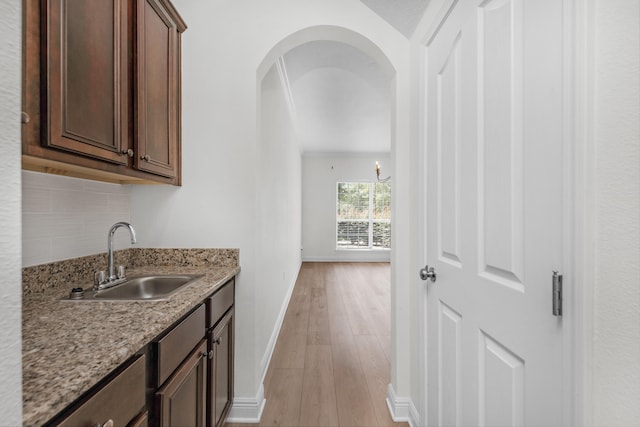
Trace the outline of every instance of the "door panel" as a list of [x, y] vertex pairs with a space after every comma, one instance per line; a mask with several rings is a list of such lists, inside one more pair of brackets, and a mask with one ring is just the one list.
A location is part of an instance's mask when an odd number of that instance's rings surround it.
[[520, 2], [500, 0], [492, 0], [478, 8], [478, 54], [478, 148], [479, 152], [478, 167], [479, 199], [479, 261], [481, 274], [488, 279], [523, 291], [523, 173], [522, 98], [521, 23], [513, 21], [519, 14]]
[[481, 331], [480, 337], [479, 360], [480, 384], [479, 395], [480, 403], [479, 426], [511, 426], [516, 427], [525, 425], [524, 410], [524, 360], [486, 334]]
[[432, 426], [557, 425], [562, 424], [562, 321], [551, 314], [551, 272], [562, 268], [562, 51], [562, 4], [553, 0], [458, 0], [452, 7], [425, 46], [425, 96], [426, 210], [424, 243], [427, 263], [436, 269], [437, 282], [427, 282], [426, 320], [427, 423]]
[[440, 416], [439, 425], [455, 426], [460, 425], [461, 415], [461, 343], [462, 339], [461, 335], [462, 319], [461, 315], [440, 301], [439, 330], [439, 348], [440, 352], [439, 357], [439, 377], [438, 381], [442, 386], [439, 391], [438, 399]]
[[460, 34], [458, 34], [451, 47], [443, 67], [437, 77], [437, 91], [438, 113], [437, 117], [438, 163], [438, 231], [439, 255], [442, 261], [460, 267], [461, 263], [460, 254], [460, 169], [459, 165], [460, 137]]
[[[426, 239], [428, 251], [438, 262], [435, 269], [445, 266], [455, 275], [461, 275], [472, 265], [467, 241], [474, 230], [463, 222], [466, 217], [463, 211], [474, 205], [469, 205], [468, 185], [463, 180], [468, 179], [468, 175], [462, 173], [463, 168], [474, 167], [463, 153], [468, 111], [467, 100], [463, 97], [465, 89], [463, 85], [466, 39], [467, 35], [454, 25], [441, 28], [433, 42], [427, 49], [427, 94], [432, 94], [427, 99], [427, 138], [428, 144], [427, 173], [427, 196], [436, 195], [435, 203], [428, 203], [428, 227]], [[428, 424], [434, 426], [459, 426], [463, 424], [464, 401], [463, 390], [464, 360], [462, 352], [467, 311], [464, 300], [434, 294], [433, 289], [429, 289], [427, 306], [428, 312], [427, 334], [428, 352], [427, 380], [428, 388]], [[459, 11], [454, 10], [451, 19], [460, 19]], [[437, 239], [427, 238], [436, 235]]]

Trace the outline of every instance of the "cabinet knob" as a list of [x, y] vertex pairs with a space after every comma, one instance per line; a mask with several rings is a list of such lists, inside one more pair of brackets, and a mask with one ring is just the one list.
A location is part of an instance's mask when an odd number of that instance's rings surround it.
[[214, 340], [213, 343], [217, 345], [220, 345], [221, 341], [220, 338], [218, 338]]
[[123, 149], [122, 154], [126, 155], [130, 157], [133, 157], [134, 155], [134, 151], [131, 149], [126, 149], [128, 150], [124, 150]]
[[150, 155], [146, 154], [148, 155], [141, 156], [141, 159], [146, 161], [149, 162], [151, 158], [150, 159]]
[[93, 427], [114, 427], [114, 421], [111, 419], [108, 420], [102, 424], [97, 424]]
[[30, 122], [30, 118], [29, 114], [23, 111], [22, 113], [21, 111], [21, 122], [25, 124]]

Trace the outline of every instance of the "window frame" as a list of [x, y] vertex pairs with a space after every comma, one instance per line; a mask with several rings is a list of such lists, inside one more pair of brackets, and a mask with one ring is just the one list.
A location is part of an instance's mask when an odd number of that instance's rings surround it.
[[[379, 183], [375, 181], [365, 180], [342, 180], [336, 181], [335, 192], [335, 231], [334, 238], [336, 251], [391, 251], [390, 241], [389, 247], [379, 246], [374, 246], [374, 223], [388, 223], [391, 227], [391, 218], [387, 219], [374, 219], [374, 189], [376, 184], [385, 184], [389, 186], [389, 192], [391, 193], [391, 183]], [[368, 218], [359, 220], [357, 219], [338, 219], [340, 196], [339, 188], [340, 184], [367, 184], [369, 188], [368, 195]], [[339, 246], [338, 242], [339, 222], [344, 222], [346, 221], [361, 222], [368, 221], [368, 246], [356, 247], [351, 247]], [[389, 201], [389, 209], [391, 206], [391, 201]]]

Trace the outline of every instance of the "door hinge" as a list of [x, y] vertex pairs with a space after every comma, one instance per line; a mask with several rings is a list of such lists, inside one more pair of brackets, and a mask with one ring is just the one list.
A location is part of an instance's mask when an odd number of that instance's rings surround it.
[[562, 316], [562, 302], [563, 294], [562, 296], [563, 288], [562, 284], [563, 280], [563, 276], [556, 271], [553, 271], [552, 282], [552, 314], [559, 317]]

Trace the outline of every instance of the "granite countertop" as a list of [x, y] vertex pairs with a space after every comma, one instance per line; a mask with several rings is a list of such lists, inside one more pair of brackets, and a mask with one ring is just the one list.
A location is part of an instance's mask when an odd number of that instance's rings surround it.
[[136, 267], [128, 270], [128, 277], [149, 274], [204, 274], [204, 276], [163, 301], [72, 302], [60, 300], [69, 293], [69, 288], [58, 287], [23, 296], [23, 425], [28, 426], [40, 425], [53, 417], [122, 363], [134, 354], [240, 271], [240, 267], [236, 265], [201, 265], [196, 267], [182, 266], [158, 266]]

